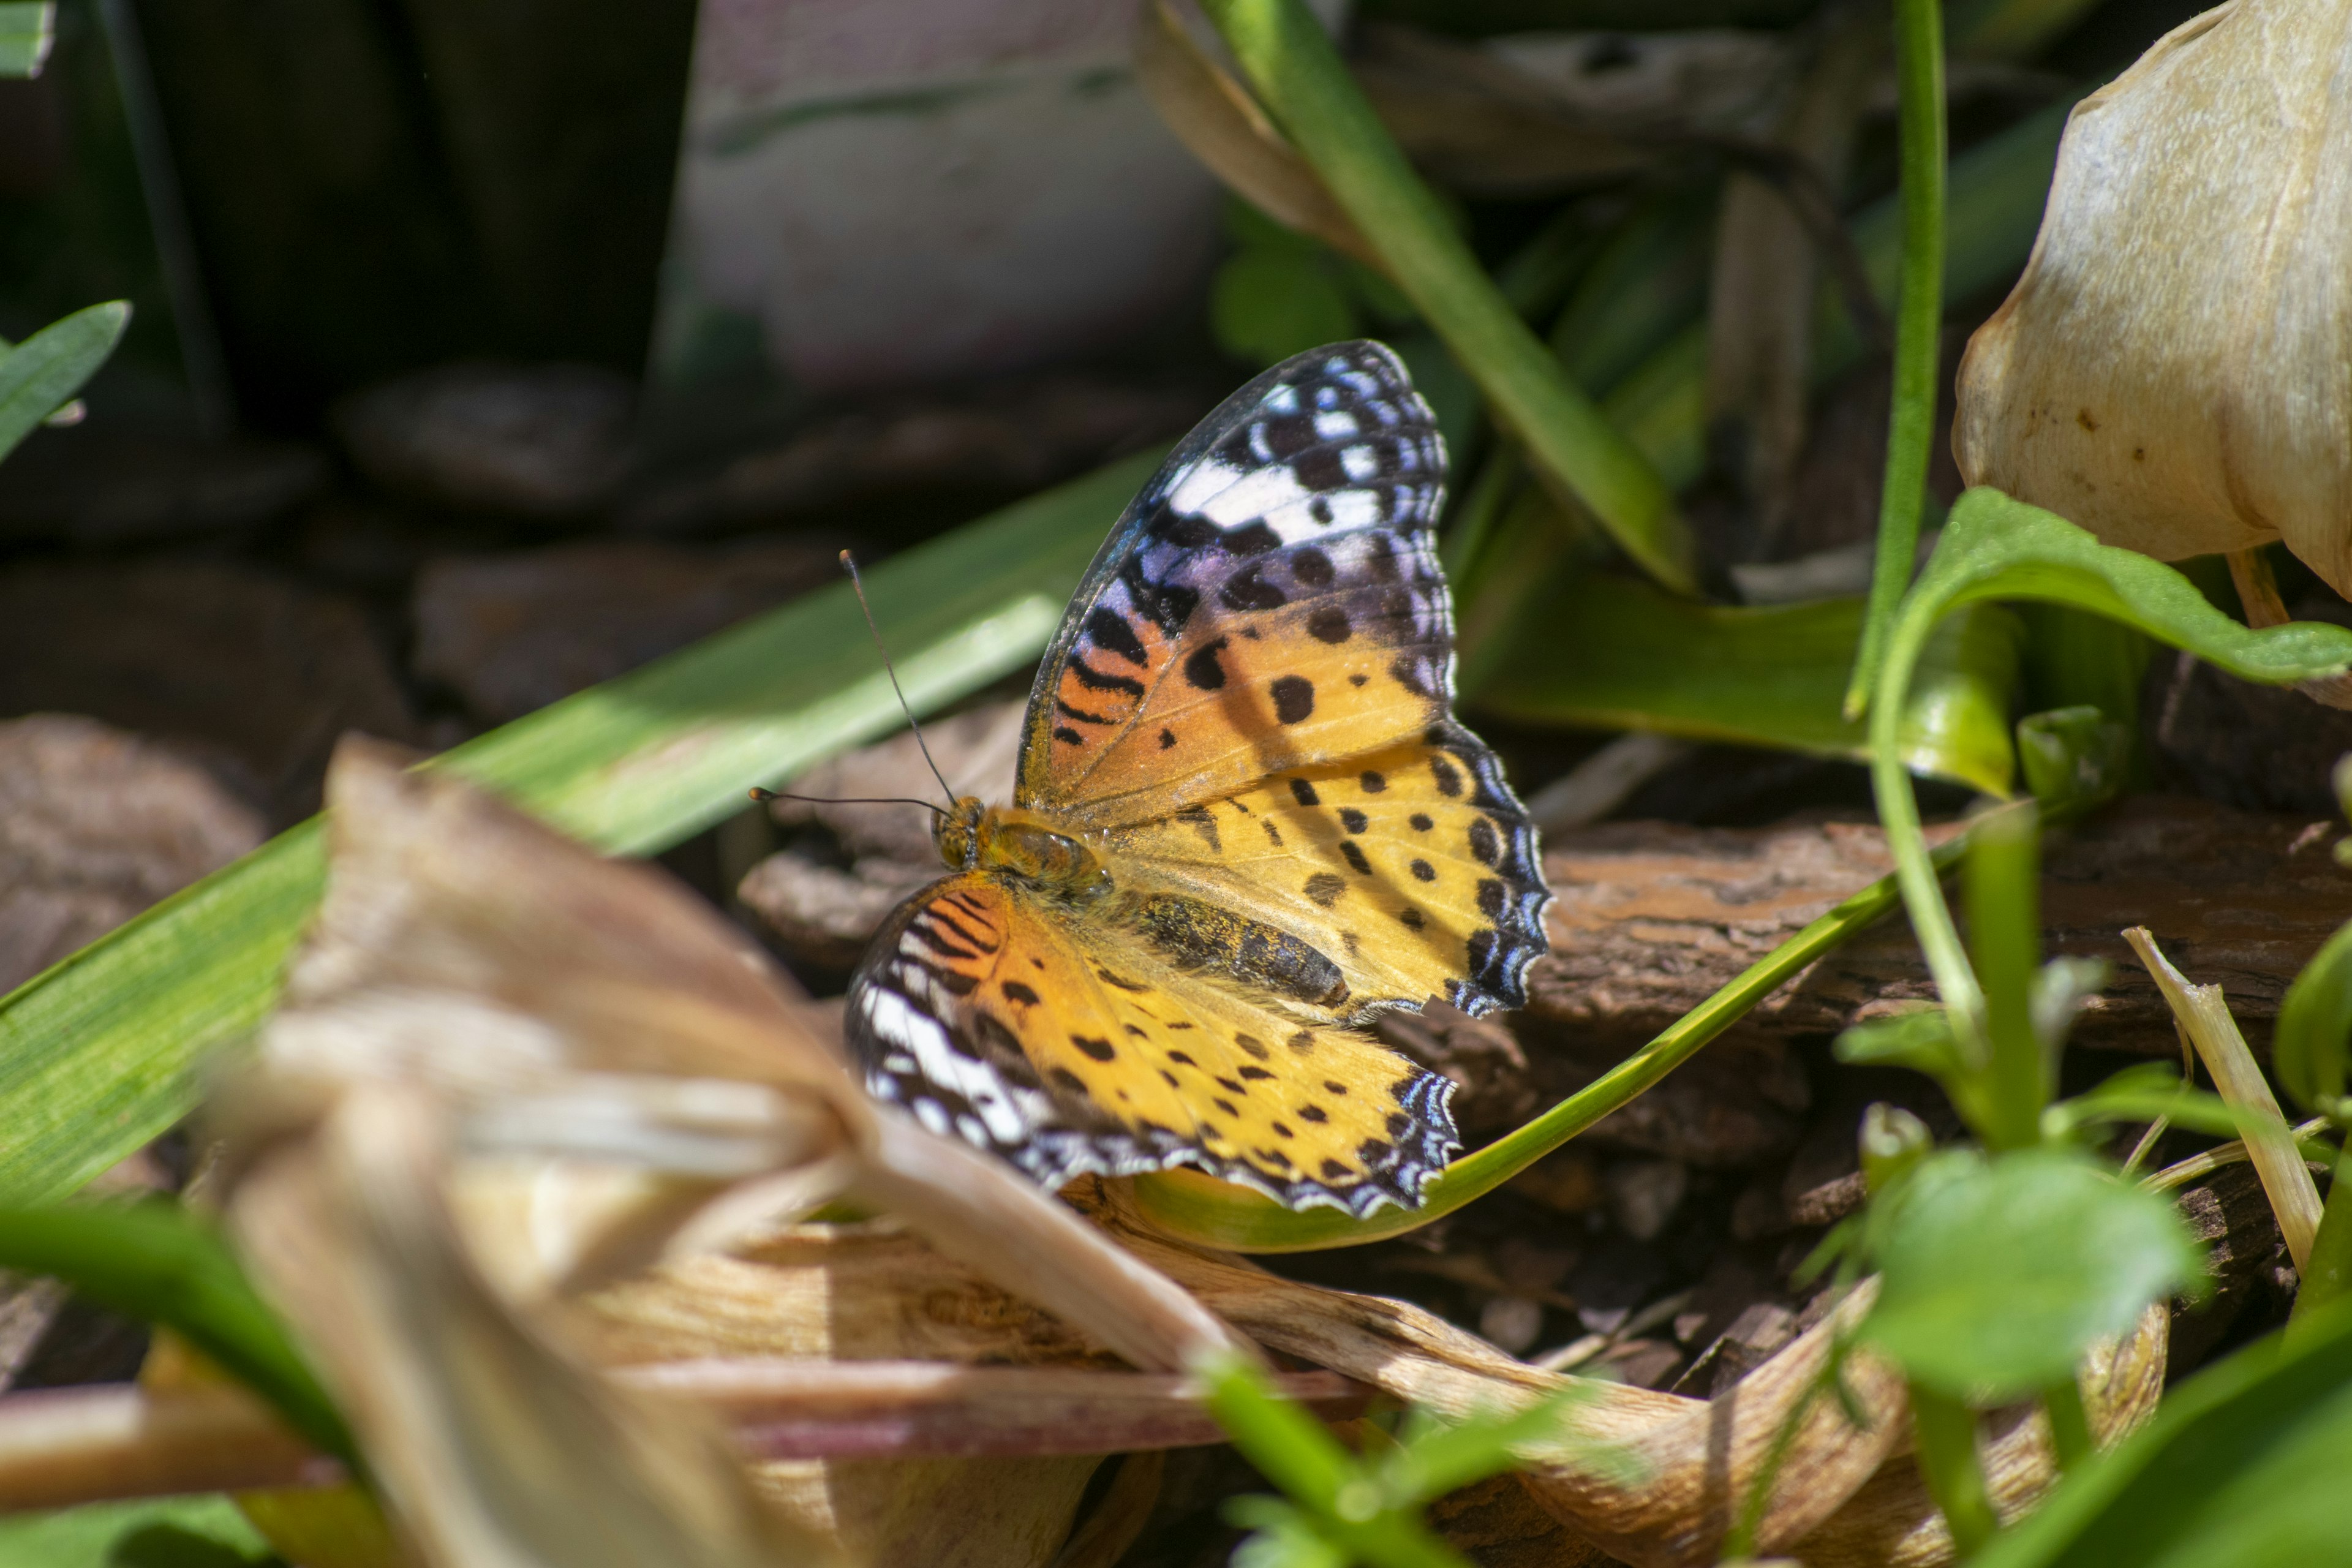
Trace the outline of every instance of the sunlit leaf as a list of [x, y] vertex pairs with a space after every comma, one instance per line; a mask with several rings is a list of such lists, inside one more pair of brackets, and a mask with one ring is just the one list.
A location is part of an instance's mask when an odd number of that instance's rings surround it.
[[225, 1497], [212, 1496], [110, 1503], [0, 1519], [0, 1568], [258, 1568], [278, 1563], [266, 1542]]
[[1978, 1568], [2252, 1568], [2344, 1563], [2352, 1539], [2352, 1487], [2345, 1486], [2345, 1456], [2352, 1451], [2352, 1300], [2343, 1302], [2225, 1359], [2174, 1387], [2148, 1426], [2062, 1483], [2049, 1500], [1973, 1561]]
[[172, 1201], [157, 1200], [137, 1203], [87, 1203], [0, 1211], [0, 1266], [22, 1273], [59, 1278], [93, 1301], [143, 1321], [166, 1324], [275, 1405], [294, 1427], [320, 1449], [352, 1461], [357, 1453], [332, 1403], [226, 1246], [206, 1226]]
[[[0, 458], [5, 458], [28, 433], [73, 396], [112, 353], [128, 323], [131, 309], [126, 302], [117, 301], [86, 308], [50, 325], [0, 355]], [[0, 26], [5, 26], [5, 10], [29, 8], [0, 6]], [[6, 47], [5, 37], [0, 37], [0, 50]]]
[[1967, 1150], [1948, 1152], [1925, 1162], [1893, 1194], [1889, 1213], [1873, 1225], [1872, 1251], [1882, 1278], [1880, 1295], [1862, 1330], [1864, 1338], [1901, 1364], [1911, 1378], [1964, 1398], [1998, 1400], [2031, 1394], [2067, 1376], [2095, 1341], [2126, 1332], [2147, 1306], [2199, 1276], [2198, 1254], [2173, 1208], [2162, 1198], [2116, 1180], [2083, 1159], [2050, 1149], [2029, 1149], [1988, 1159]]
[[[1480, 706], [1517, 720], [1610, 729], [1638, 729], [1863, 760], [1868, 753], [1867, 727], [1840, 710], [1864, 606], [1858, 598], [1760, 607], [1715, 606], [1678, 600], [1630, 578], [1586, 573], [1541, 603], [1541, 616], [1550, 630], [1538, 657], [1531, 643], [1475, 697]], [[1943, 626], [1913, 688], [1903, 735], [1904, 762], [1915, 773], [1952, 779], [1990, 794], [2006, 795], [2012, 782], [2009, 717], [2021, 632], [2012, 616], [1998, 613], [1955, 619]]]
[[0, 79], [37, 77], [49, 55], [54, 40], [55, 0], [10, 0], [0, 4]]
[[[321, 887], [322, 856], [315, 822], [299, 826], [62, 962], [0, 1002], [0, 1101], [11, 1109], [0, 1130], [0, 1200], [33, 1203], [70, 1191], [160, 1133], [194, 1103], [205, 1058], [257, 1026], [275, 994], [280, 970]], [[904, 721], [846, 584], [832, 587], [470, 742], [444, 759], [594, 847], [614, 853], [656, 852], [743, 809], [743, 792], [889, 731]], [[876, 611], [918, 711], [936, 707], [1034, 660], [1113, 518], [1159, 460], [1148, 452], [1125, 459], [879, 565], [866, 578]]]

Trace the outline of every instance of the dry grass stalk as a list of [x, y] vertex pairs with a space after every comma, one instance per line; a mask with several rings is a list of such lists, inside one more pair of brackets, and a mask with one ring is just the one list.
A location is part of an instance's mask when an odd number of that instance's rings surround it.
[[2193, 985], [2167, 960], [2145, 927], [2123, 933], [2164, 992], [2179, 1023], [2222, 1097], [2242, 1118], [2244, 1143], [2277, 1218], [2284, 1238], [2298, 1269], [2305, 1268], [2323, 1207], [2316, 1185], [2277, 1101], [2231, 1015], [2220, 985]]
[[1266, 215], [1381, 272], [1385, 266], [1317, 174], [1269, 120], [1253, 96], [1202, 47], [1167, 0], [1145, 5], [1137, 34], [1135, 66], [1139, 86], [1173, 133], [1227, 186]]

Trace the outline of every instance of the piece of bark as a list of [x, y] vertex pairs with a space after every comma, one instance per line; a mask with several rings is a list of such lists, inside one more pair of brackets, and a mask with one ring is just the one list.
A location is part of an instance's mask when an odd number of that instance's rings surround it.
[[[2352, 713], [2315, 702], [2293, 688], [2258, 685], [2237, 679], [2184, 652], [2158, 651], [2142, 682], [2142, 710], [2150, 716], [2149, 742], [2159, 766], [2199, 794], [2247, 809], [2292, 811], [2333, 818], [2336, 813], [2330, 773], [2337, 759], [2352, 749]], [[2294, 618], [2352, 626], [2352, 607], [2321, 585], [2296, 599]]]
[[[2075, 1042], [2168, 1056], [2178, 1049], [2169, 1011], [2118, 933], [2145, 923], [2195, 981], [2221, 984], [2251, 1042], [2265, 1046], [2285, 986], [2352, 909], [2352, 876], [2328, 854], [2341, 826], [2306, 816], [2249, 813], [2188, 797], [2137, 796], [2044, 842], [2043, 952], [2105, 958], [2114, 965], [2107, 986], [2076, 1021]], [[1546, 863], [1558, 900], [1549, 917], [1553, 951], [1530, 971], [1530, 1017], [1626, 1049], [1664, 1027], [1831, 907], [1891, 868], [1878, 828], [1853, 823], [1795, 824], [1760, 829], [1700, 829], [1663, 823], [1622, 823], [1579, 831], [1554, 843]], [[1829, 954], [1764, 999], [1730, 1037], [1832, 1031], [1935, 994], [1906, 924], [1895, 915]]]
[[356, 467], [385, 489], [461, 509], [544, 518], [572, 517], [592, 510], [609, 498], [628, 471], [635, 390], [628, 380], [611, 372], [583, 364], [511, 364], [463, 361], [373, 385], [341, 401], [332, 414], [335, 429]]
[[212, 564], [158, 563], [135, 566], [41, 564], [0, 574], [0, 714], [81, 713], [184, 747], [264, 807], [272, 826], [288, 826], [318, 810], [327, 758], [339, 735], [351, 729], [404, 743], [423, 739], [373, 631], [358, 605], [245, 569]]
[[266, 836], [265, 823], [203, 769], [153, 742], [80, 716], [40, 714], [0, 724], [0, 993], [11, 989], [163, 899], [257, 847]]
[[104, 549], [248, 528], [283, 515], [324, 488], [331, 475], [326, 455], [308, 446], [246, 438], [222, 442], [112, 431], [95, 421], [74, 428], [37, 431], [0, 470], [0, 536], [14, 541], [58, 542], [87, 549]]
[[476, 717], [491, 723], [509, 721], [625, 672], [760, 612], [780, 605], [838, 574], [834, 542], [811, 539], [699, 549], [637, 542], [593, 541], [521, 552], [436, 558], [419, 573], [415, 597], [416, 673], [455, 689]]

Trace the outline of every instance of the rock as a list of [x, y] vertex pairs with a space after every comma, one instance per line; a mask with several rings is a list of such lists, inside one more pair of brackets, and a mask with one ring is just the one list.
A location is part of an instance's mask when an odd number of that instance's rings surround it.
[[1535, 1346], [1543, 1327], [1543, 1305], [1525, 1297], [1504, 1295], [1491, 1298], [1481, 1310], [1478, 1321], [1478, 1332], [1490, 1342], [1517, 1356]]
[[490, 362], [462, 362], [404, 376], [354, 394], [335, 406], [331, 421], [355, 467], [384, 489], [457, 508], [550, 519], [576, 516], [593, 510], [611, 496], [630, 468], [635, 390], [630, 382], [608, 371], [580, 364], [519, 365]]
[[960, 399], [890, 400], [821, 421], [781, 443], [732, 458], [718, 468], [649, 485], [620, 507], [615, 521], [625, 531], [667, 535], [736, 531], [885, 495], [932, 491], [1014, 495], [1029, 492], [1189, 427], [1214, 401], [1192, 392], [1143, 387], [1073, 374], [1051, 374], [988, 384]]
[[306, 446], [247, 438], [220, 442], [117, 432], [93, 421], [71, 428], [38, 430], [0, 467], [0, 537], [102, 548], [214, 532], [267, 522], [288, 512], [325, 488], [331, 473], [325, 454]]
[[310, 592], [257, 572], [222, 565], [160, 563], [138, 566], [52, 565], [22, 567], [0, 575], [0, 715], [76, 712], [172, 742], [194, 756], [256, 803], [274, 827], [288, 826], [317, 810], [325, 763], [337, 737], [349, 729], [406, 743], [416, 738], [415, 721], [365, 616], [347, 600]]
[[1620, 1228], [1639, 1241], [1652, 1241], [1663, 1232], [1689, 1190], [1689, 1171], [1685, 1165], [1673, 1160], [1638, 1159], [1617, 1162], [1609, 1168], [1603, 1177], [1611, 1215]]
[[793, 598], [837, 573], [835, 548], [824, 541], [783, 541], [719, 548], [692, 549], [639, 542], [588, 542], [507, 553], [438, 558], [425, 564], [415, 590], [415, 673], [455, 689], [476, 716], [494, 724], [515, 719]]
[[1589, 1333], [1613, 1333], [1624, 1326], [1635, 1310], [1654, 1297], [1668, 1273], [1657, 1252], [1644, 1244], [1620, 1237], [1611, 1238], [1586, 1257], [1569, 1276], [1567, 1289], [1576, 1300], [1578, 1319]]
[[771, 938], [794, 958], [823, 971], [845, 971], [854, 967], [880, 923], [898, 903], [945, 870], [935, 861], [929, 868], [877, 857], [865, 857], [845, 871], [789, 848], [760, 862], [739, 884], [736, 896]]
[[204, 769], [152, 742], [85, 718], [44, 713], [0, 724], [0, 993], [12, 988], [163, 899], [257, 847], [267, 835], [257, 813], [236, 800]]
[[[2319, 705], [2294, 689], [2242, 682], [2183, 652], [2159, 649], [2143, 683], [2143, 712], [2149, 717], [2148, 740], [2159, 765], [2198, 794], [2251, 811], [2289, 811], [2326, 820], [2338, 816], [2329, 775], [2337, 759], [2352, 749], [2352, 712]], [[2321, 588], [2297, 600], [2293, 611], [2295, 619], [2352, 624], [2352, 607]]]
[[[2045, 843], [2044, 951], [2105, 958], [2113, 965], [2108, 986], [2076, 1020], [2074, 1043], [2171, 1056], [2178, 1048], [2169, 1010], [2118, 933], [2145, 923], [2192, 981], [2221, 984], [2251, 1041], [2263, 1045], [2285, 987], [2352, 907], [2352, 877], [2327, 851], [2343, 828], [2328, 819], [2243, 812], [2185, 796], [2139, 795]], [[1702, 828], [1644, 821], [1602, 825], [1564, 836], [1550, 846], [1546, 867], [1558, 896], [1549, 921], [1553, 951], [1530, 970], [1528, 1016], [1603, 1055], [1621, 1054], [1673, 1022], [1821, 913], [1890, 868], [1878, 828], [1858, 823], [1803, 822], [1755, 829]], [[1933, 992], [1909, 930], [1897, 914], [1831, 953], [1766, 998], [1727, 1036], [1668, 1080], [1669, 1086], [1739, 1039], [1836, 1030]]]

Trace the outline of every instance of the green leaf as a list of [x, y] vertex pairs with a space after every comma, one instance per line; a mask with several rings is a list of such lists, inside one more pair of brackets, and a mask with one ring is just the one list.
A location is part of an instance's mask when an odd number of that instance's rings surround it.
[[1465, 1486], [1511, 1468], [1522, 1461], [1527, 1451], [1576, 1442], [1572, 1423], [1578, 1407], [1590, 1400], [1585, 1390], [1570, 1387], [1516, 1412], [1485, 1411], [1460, 1421], [1429, 1420], [1381, 1464], [1382, 1490], [1399, 1504], [1423, 1504]]
[[33, 3], [0, 3], [0, 79], [36, 77], [39, 74], [54, 46], [55, 0], [37, 0]]
[[2272, 1058], [2281, 1084], [2303, 1106], [2334, 1115], [2342, 1105], [2346, 1095], [2347, 1047], [2352, 1047], [2352, 922], [2337, 930], [2297, 976], [2285, 994], [2273, 1035]]
[[[315, 821], [295, 828], [36, 977], [0, 1004], [0, 1201], [32, 1204], [63, 1194], [134, 1151], [194, 1106], [207, 1058], [256, 1028], [274, 999], [281, 968], [323, 883], [322, 848]], [[441, 759], [607, 853], [658, 851], [742, 809], [747, 786], [775, 784], [827, 755], [890, 732], [904, 722], [847, 584], [834, 586], [481, 737]], [[935, 708], [1034, 660], [1111, 521], [1160, 460], [1145, 452], [879, 564], [866, 578], [877, 615], [917, 710]]]
[[127, 302], [116, 301], [89, 307], [53, 323], [0, 356], [0, 458], [5, 458], [33, 429], [75, 395], [113, 351], [129, 321], [131, 308]]
[[2118, 794], [2130, 775], [2134, 736], [2130, 726], [2112, 721], [2099, 706], [2082, 705], [2036, 712], [2020, 721], [2015, 730], [2019, 759], [2030, 794], [2045, 801], [2104, 802]]
[[[1551, 629], [1539, 656], [1530, 643], [1475, 697], [1479, 706], [1517, 721], [1653, 731], [1863, 760], [1869, 755], [1867, 725], [1843, 718], [1841, 706], [1864, 605], [1859, 597], [1765, 607], [1716, 606], [1675, 599], [1635, 580], [1589, 573], [1539, 603], [1540, 621]], [[1912, 695], [1901, 743], [1906, 767], [2004, 795], [2013, 781], [2009, 717], [2021, 634], [2013, 617], [1997, 611], [1950, 622], [1943, 628]]]
[[1969, 1401], [2022, 1397], [2066, 1377], [2095, 1341], [2127, 1331], [2145, 1308], [2200, 1275], [2199, 1257], [2171, 1205], [2155, 1194], [2121, 1184], [2081, 1157], [2038, 1147], [1987, 1159], [1969, 1151], [1950, 1151], [1928, 1159], [1889, 1195], [1887, 1215], [1874, 1217], [1872, 1251], [1882, 1279], [1880, 1295], [1859, 1333], [1897, 1362], [1911, 1379]]
[[2150, 1424], [2065, 1479], [2037, 1510], [2002, 1534], [1974, 1562], [1977, 1568], [2274, 1568], [2281, 1564], [2337, 1564], [2352, 1561], [2352, 1488], [2345, 1484], [2346, 1455], [2352, 1452], [2352, 1300], [2341, 1301], [2198, 1373], [2170, 1390]]
[[79, 1203], [36, 1208], [0, 1209], [0, 1267], [26, 1274], [58, 1278], [97, 1303], [147, 1321], [166, 1324], [274, 1405], [315, 1447], [357, 1466], [357, 1451], [335, 1407], [228, 1249], [210, 1228], [172, 1200]]
[[2136, 552], [2100, 544], [2093, 535], [2063, 519], [1983, 487], [1967, 491], [1952, 510], [1934, 554], [1902, 606], [1888, 637], [1886, 658], [1871, 710], [1874, 790], [1914, 928], [1943, 998], [1973, 1026], [1981, 1004], [1951, 918], [1927, 863], [1916, 805], [1904, 771], [1901, 722], [1913, 674], [1944, 617], [1975, 605], [2007, 599], [2053, 604], [2098, 614], [2189, 652], [2242, 679], [2275, 685], [2339, 672], [2352, 665], [2352, 629], [2310, 622], [2251, 630], [2219, 611], [2181, 573]]
[[1378, 253], [1390, 276], [1480, 386], [1496, 418], [1522, 442], [1535, 468], [1587, 509], [1605, 531], [1654, 580], [1680, 592], [1695, 591], [1694, 544], [1661, 477], [1622, 437], [1512, 309], [1363, 97], [1322, 27], [1299, 0], [1208, 0], [1204, 6], [1260, 100]]
[[215, 1495], [110, 1503], [0, 1519], [0, 1568], [257, 1568], [278, 1563], [264, 1540], [226, 1498]]

